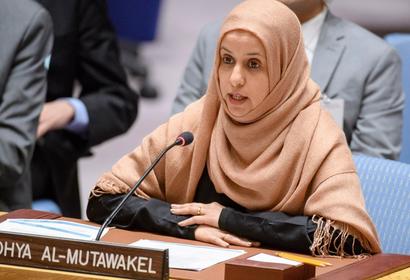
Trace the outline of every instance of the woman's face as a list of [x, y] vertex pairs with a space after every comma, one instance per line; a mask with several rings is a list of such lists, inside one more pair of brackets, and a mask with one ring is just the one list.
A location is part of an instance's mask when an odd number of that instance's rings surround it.
[[250, 33], [245, 31], [234, 30], [226, 34], [222, 40], [220, 50], [220, 63], [218, 71], [220, 88], [222, 93], [222, 97], [225, 101], [229, 111], [233, 116], [240, 117], [245, 115], [262, 102], [269, 92], [269, 84], [268, 73], [265, 49], [259, 39]]

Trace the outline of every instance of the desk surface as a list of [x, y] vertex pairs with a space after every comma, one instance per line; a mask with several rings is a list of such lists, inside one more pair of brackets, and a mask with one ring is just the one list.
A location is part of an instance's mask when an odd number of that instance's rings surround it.
[[[209, 244], [201, 242], [154, 234], [141, 232], [135, 232], [117, 229], [112, 229], [103, 238], [104, 241], [120, 243], [131, 243], [140, 239], [147, 239], [181, 243], [197, 245], [213, 246]], [[184, 279], [207, 279], [205, 280], [214, 279], [224, 279], [225, 266], [224, 263], [220, 263], [198, 272], [178, 269], [170, 269], [170, 274], [171, 278]], [[345, 266], [351, 263], [358, 261], [357, 259], [323, 258], [325, 260], [333, 264], [332, 266], [324, 267], [316, 267], [316, 275], [322, 274], [340, 267]], [[235, 246], [231, 246], [232, 249], [241, 249], [246, 251], [246, 254], [241, 256], [241, 258], [254, 255], [260, 253], [272, 254], [273, 250], [258, 248], [252, 248]]]
[[[0, 279], [20, 279], [29, 272], [32, 276], [36, 275], [36, 279], [51, 279], [60, 278], [64, 275], [63, 279], [113, 279], [115, 278], [89, 275], [64, 272], [22, 267], [17, 268], [14, 266], [0, 265]], [[128, 244], [136, 241], [140, 239], [148, 239], [198, 245], [202, 245], [213, 246], [207, 243], [149, 233], [123, 230], [113, 228], [101, 239], [108, 242]], [[173, 279], [211, 279], [215, 280], [220, 279], [224, 279], [225, 266], [224, 263], [220, 263], [211, 267], [198, 272], [176, 269], [170, 269], [170, 277]], [[320, 275], [324, 276], [327, 272], [340, 268], [359, 261], [358, 259], [346, 258], [320, 258], [333, 264], [332, 266], [316, 268], [316, 276]], [[260, 253], [272, 254], [273, 251], [269, 249], [240, 247], [238, 246], [230, 246], [234, 249], [241, 249], [246, 251], [246, 254], [241, 256], [241, 258], [254, 255]], [[76, 219], [66, 218], [57, 218], [61, 219], [92, 224], [94, 224], [89, 222]], [[12, 278], [10, 272], [12, 271], [17, 277]]]

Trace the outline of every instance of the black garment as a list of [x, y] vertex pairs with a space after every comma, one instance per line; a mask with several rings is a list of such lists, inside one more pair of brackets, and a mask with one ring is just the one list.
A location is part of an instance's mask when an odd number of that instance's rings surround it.
[[63, 215], [71, 217], [81, 217], [80, 201], [78, 192], [77, 161], [82, 156], [90, 155], [90, 148], [102, 142], [127, 131], [134, 121], [137, 115], [138, 95], [128, 87], [125, 73], [120, 63], [118, 49], [115, 34], [108, 19], [105, 1], [97, 0], [38, 0], [49, 12], [53, 21], [55, 37], [48, 77], [48, 86], [47, 101], [52, 101], [59, 98], [72, 96], [74, 81], [78, 81], [82, 88], [79, 98], [85, 104], [89, 117], [89, 128], [86, 135], [80, 135], [64, 130], [51, 131], [37, 141], [32, 164], [33, 199], [48, 197], [55, 199], [62, 209]]
[[[317, 227], [310, 217], [304, 216], [291, 216], [281, 212], [250, 212], [232, 200], [224, 194], [217, 193], [205, 168], [200, 180], [194, 201], [204, 203], [218, 202], [226, 207], [222, 211], [219, 220], [219, 227], [227, 232], [256, 241], [279, 250], [291, 251], [310, 254], [309, 248], [312, 243], [313, 235]], [[180, 227], [176, 224], [189, 216], [178, 216], [171, 214], [169, 203], [155, 199], [145, 200], [132, 195], [111, 225], [121, 228], [145, 230], [194, 240], [194, 232], [197, 226]], [[92, 222], [103, 223], [105, 219], [119, 203], [125, 195], [104, 195], [99, 197], [92, 197], [89, 201], [87, 212], [88, 217]], [[345, 248], [348, 253], [352, 251], [352, 237], [348, 237]], [[354, 252], [362, 252], [361, 246], [356, 241]]]

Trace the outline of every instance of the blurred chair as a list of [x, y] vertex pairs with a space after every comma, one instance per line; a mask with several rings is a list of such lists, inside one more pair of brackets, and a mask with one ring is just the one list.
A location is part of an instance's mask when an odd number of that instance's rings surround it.
[[129, 74], [136, 78], [139, 84], [140, 93], [142, 97], [153, 98], [158, 97], [158, 92], [148, 81], [148, 68], [139, 58], [138, 48], [140, 43], [154, 40], [156, 32], [161, 0], [107, 0], [109, 16], [120, 40], [121, 60], [123, 65]]
[[392, 45], [396, 49], [400, 56], [402, 61], [402, 76], [403, 88], [405, 95], [405, 105], [403, 117], [402, 148], [400, 157], [400, 161], [410, 163], [410, 33], [405, 34], [403, 33], [394, 33], [388, 35], [385, 37], [386, 41]]
[[62, 214], [61, 210], [55, 201], [54, 201], [50, 199], [41, 199], [33, 201], [32, 205], [32, 209], [42, 211], [50, 212], [58, 214]]
[[367, 209], [377, 229], [380, 239], [382, 247], [383, 253], [391, 253], [410, 254], [410, 164], [389, 160], [369, 157], [362, 155], [353, 155], [354, 159], [360, 179]]

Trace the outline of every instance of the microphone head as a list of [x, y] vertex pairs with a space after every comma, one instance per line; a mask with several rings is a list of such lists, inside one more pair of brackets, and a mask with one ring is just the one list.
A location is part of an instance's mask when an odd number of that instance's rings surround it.
[[177, 138], [175, 142], [176, 144], [177, 145], [184, 146], [188, 145], [192, 143], [194, 139], [194, 137], [192, 133], [188, 131], [184, 131], [186, 132], [181, 133]]

